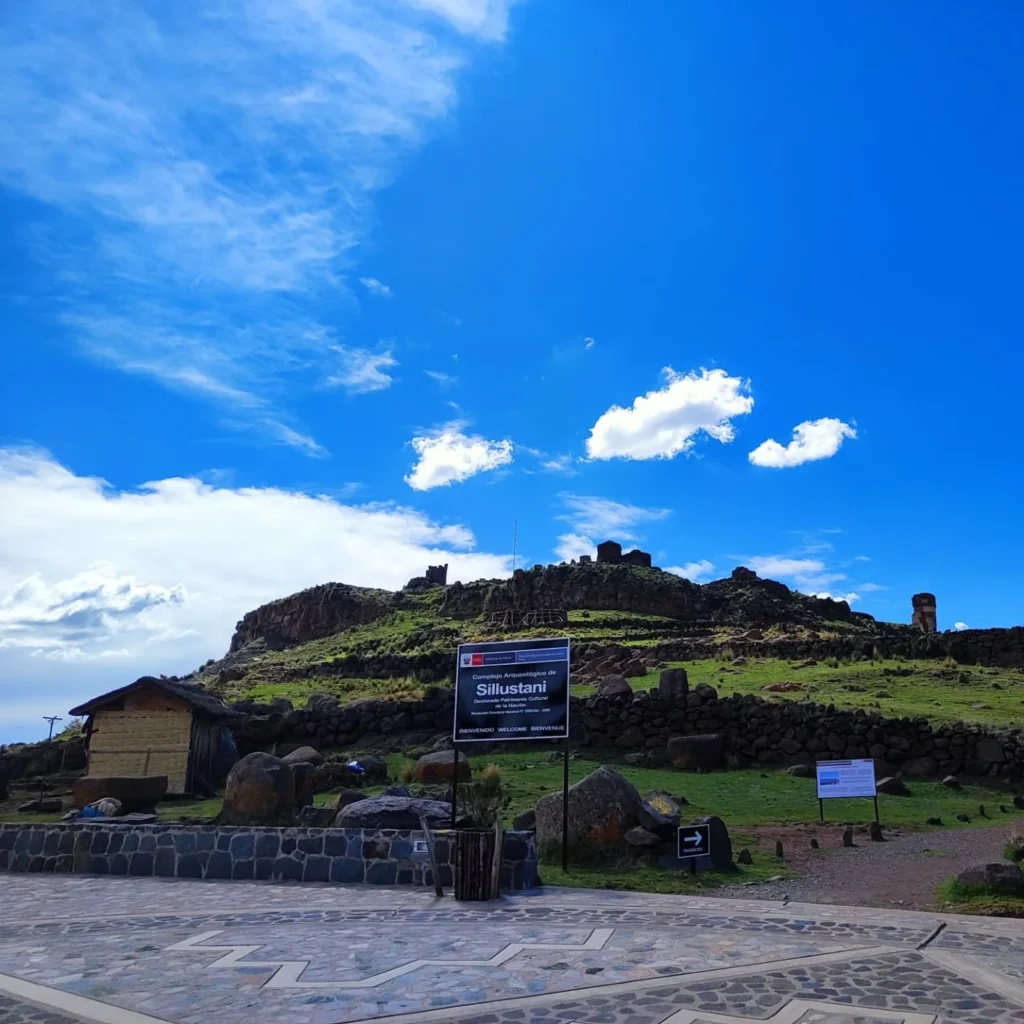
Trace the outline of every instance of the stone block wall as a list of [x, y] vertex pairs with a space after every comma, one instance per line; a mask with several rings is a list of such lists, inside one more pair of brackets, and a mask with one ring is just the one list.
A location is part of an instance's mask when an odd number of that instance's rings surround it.
[[[54, 872], [217, 879], [247, 879], [427, 886], [434, 884], [428, 855], [413, 852], [415, 841], [424, 838], [420, 832], [325, 828], [296, 828], [58, 823], [54, 824], [0, 824], [0, 870], [19, 872]], [[501, 888], [520, 891], [537, 884], [537, 853], [532, 833], [510, 832], [504, 838]], [[442, 886], [452, 886], [454, 847], [448, 832], [435, 833], [435, 852]]]

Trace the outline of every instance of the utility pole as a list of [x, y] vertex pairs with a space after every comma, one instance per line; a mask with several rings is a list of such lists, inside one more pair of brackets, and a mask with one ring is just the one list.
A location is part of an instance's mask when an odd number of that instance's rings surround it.
[[48, 721], [49, 725], [49, 733], [44, 758], [44, 770], [41, 776], [39, 800], [41, 807], [44, 796], [46, 776], [48, 772], [50, 765], [49, 757], [51, 748], [53, 731], [55, 722], [63, 720], [61, 716], [43, 716], [44, 720]]

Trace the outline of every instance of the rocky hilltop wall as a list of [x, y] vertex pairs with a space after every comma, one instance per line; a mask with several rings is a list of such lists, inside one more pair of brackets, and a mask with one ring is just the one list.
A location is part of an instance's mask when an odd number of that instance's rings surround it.
[[[755, 696], [720, 698], [713, 688], [702, 684], [680, 701], [664, 701], [646, 691], [614, 697], [570, 698], [574, 742], [585, 747], [625, 754], [638, 753], [655, 765], [667, 763], [669, 738], [680, 735], [720, 733], [734, 766], [783, 766], [825, 759], [874, 757], [885, 772], [899, 771], [909, 777], [931, 777], [949, 774], [986, 775], [1018, 779], [1024, 776], [1024, 737], [1020, 730], [995, 730], [961, 724], [933, 726], [924, 719], [890, 719], [865, 710], [847, 711], [808, 702], [769, 702]], [[234, 729], [240, 753], [284, 743], [312, 743], [323, 748], [379, 743], [391, 747], [434, 741], [439, 733], [451, 735], [454, 702], [452, 691], [437, 689], [418, 701], [364, 701], [344, 707], [321, 697], [308, 708], [249, 716]]]
[[337, 583], [326, 583], [269, 603], [249, 612], [237, 624], [229, 649], [232, 653], [254, 640], [261, 639], [270, 648], [286, 647], [331, 635], [346, 628], [374, 621], [393, 610], [397, 603], [397, 595], [387, 591], [355, 587]]
[[519, 570], [508, 580], [477, 581], [466, 585], [456, 583], [448, 588], [439, 614], [456, 618], [469, 618], [512, 610], [526, 611], [554, 609], [611, 610], [665, 616], [686, 624], [699, 621], [756, 626], [783, 623], [820, 626], [830, 621], [858, 626], [875, 624], [871, 616], [852, 612], [846, 602], [815, 598], [795, 592], [777, 581], [760, 579], [748, 570], [737, 570], [738, 575], [701, 586], [660, 569], [633, 565], [597, 562], [538, 566], [529, 571]]

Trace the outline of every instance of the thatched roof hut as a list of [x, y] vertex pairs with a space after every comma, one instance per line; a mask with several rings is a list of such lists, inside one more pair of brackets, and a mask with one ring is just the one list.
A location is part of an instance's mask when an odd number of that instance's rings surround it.
[[73, 717], [87, 716], [88, 756], [88, 776], [137, 777], [167, 775], [169, 793], [200, 793], [212, 791], [222, 779], [233, 758], [233, 742], [225, 726], [236, 716], [220, 699], [196, 685], [174, 679], [143, 677], [130, 684], [87, 701], [69, 712]]

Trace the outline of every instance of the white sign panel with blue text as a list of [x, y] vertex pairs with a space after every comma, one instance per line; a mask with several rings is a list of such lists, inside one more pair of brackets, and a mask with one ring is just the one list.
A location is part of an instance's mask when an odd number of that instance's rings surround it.
[[459, 646], [457, 658], [455, 715], [453, 738], [455, 742], [563, 739], [568, 737], [569, 715], [569, 676], [570, 642], [568, 638], [557, 638], [469, 644]]
[[852, 760], [818, 762], [816, 768], [818, 800], [834, 798], [857, 797], [876, 797], [876, 786], [874, 761], [870, 759], [856, 759]]

